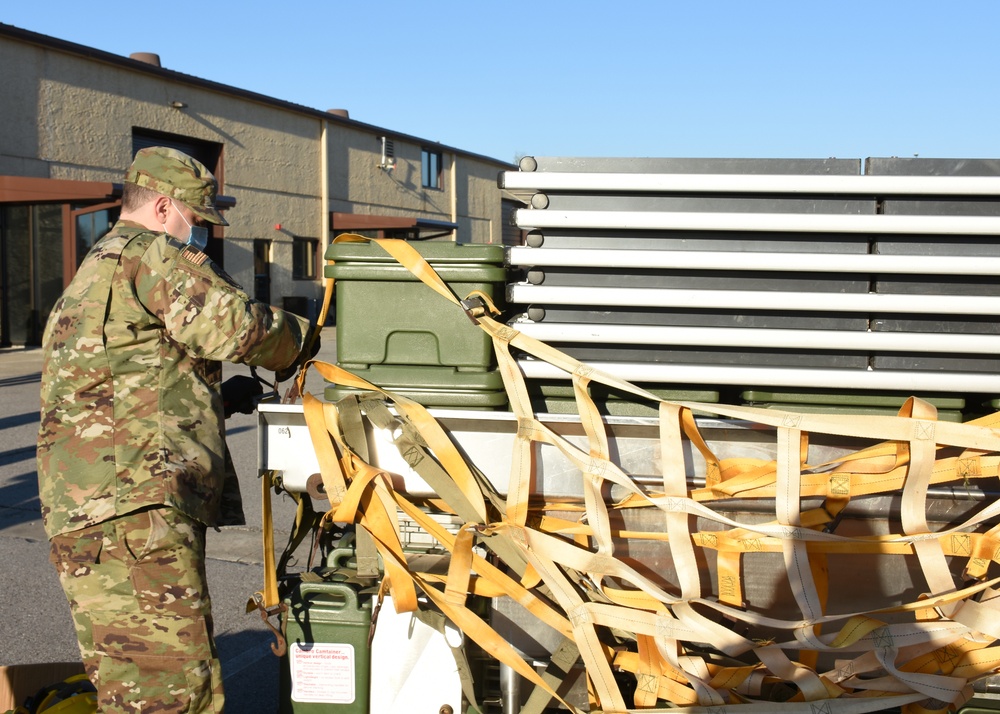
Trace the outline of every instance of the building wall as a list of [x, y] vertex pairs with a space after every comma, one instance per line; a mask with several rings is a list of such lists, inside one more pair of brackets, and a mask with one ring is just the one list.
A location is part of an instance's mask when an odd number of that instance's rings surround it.
[[[500, 162], [487, 163], [456, 154], [433, 142], [424, 142], [395, 136], [390, 132], [378, 133], [339, 127], [330, 133], [328, 153], [330, 178], [331, 210], [361, 214], [418, 217], [459, 223], [457, 240], [461, 242], [483, 243], [498, 242], [501, 228], [500, 195], [495, 178], [503, 166]], [[422, 152], [424, 148], [441, 152], [443, 166], [440, 190], [422, 187]], [[394, 143], [395, 167], [391, 172], [380, 168], [382, 134], [388, 136]]]
[[[292, 237], [326, 238], [330, 211], [424, 218], [457, 222], [459, 242], [500, 242], [501, 203], [495, 175], [509, 165], [464, 153], [315, 110], [303, 108], [177, 74], [147, 68], [128, 59], [71, 51], [0, 34], [0, 127], [0, 174], [77, 180], [120, 182], [131, 159], [133, 129], [168, 133], [222, 145], [222, 193], [236, 199], [236, 207], [228, 211], [224, 253], [227, 271], [252, 292], [254, 239], [271, 240], [271, 302], [281, 306], [283, 296], [321, 297], [321, 280], [292, 280]], [[441, 190], [421, 187], [421, 149], [425, 146], [442, 151], [444, 171]], [[395, 143], [396, 168], [390, 173], [379, 168], [382, 135], [388, 135]], [[324, 124], [327, 130], [329, 206], [322, 205], [322, 147]], [[170, 102], [183, 102], [187, 107], [174, 109]]]
[[[0, 97], [5, 98], [0, 103], [0, 126], [4, 127], [0, 134], [0, 175], [12, 175], [48, 178], [48, 165], [38, 157], [39, 118], [38, 111], [38, 95], [41, 71], [44, 65], [46, 53], [39, 48], [9, 41], [0, 38], [0, 67], [5, 68], [0, 74]], [[17, 71], [8, 71], [16, 66]]]

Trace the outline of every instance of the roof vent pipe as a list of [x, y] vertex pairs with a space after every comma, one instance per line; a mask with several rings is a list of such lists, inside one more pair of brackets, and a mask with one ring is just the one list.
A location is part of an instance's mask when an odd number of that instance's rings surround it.
[[333, 109], [327, 109], [328, 113], [337, 116], [347, 119], [349, 119], [349, 111], [346, 109], [335, 108]]
[[161, 67], [160, 57], [157, 53], [138, 52], [130, 54], [130, 58], [134, 60], [152, 65], [157, 67]]

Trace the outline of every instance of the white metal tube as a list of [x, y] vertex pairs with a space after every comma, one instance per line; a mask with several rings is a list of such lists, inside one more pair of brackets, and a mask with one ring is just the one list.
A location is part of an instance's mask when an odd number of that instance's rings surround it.
[[[814, 388], [883, 390], [904, 391], [914, 394], [925, 392], [959, 392], [1000, 393], [1000, 374], [907, 371], [901, 370], [850, 370], [715, 366], [705, 365], [611, 362], [590, 362], [589, 365], [601, 371], [632, 382], [648, 382], [668, 384], [721, 384], [754, 387], [773, 386]], [[559, 368], [541, 361], [519, 359], [518, 363], [525, 377], [532, 379], [568, 379], [570, 375]]]
[[641, 307], [746, 310], [900, 313], [955, 315], [1000, 315], [1000, 296], [909, 295], [878, 293], [826, 293], [723, 290], [706, 290], [528, 285], [518, 283], [507, 286], [508, 302], [520, 304], [603, 306], [637, 306]]
[[1000, 195], [1000, 177], [921, 176], [825, 175], [677, 174], [593, 172], [505, 172], [503, 176], [503, 188], [513, 190], [657, 193], [661, 192], [718, 193], [846, 194], [867, 196], [900, 195], [983, 196]]
[[819, 330], [655, 326], [618, 324], [522, 322], [511, 325], [524, 334], [544, 342], [568, 342], [598, 344], [661, 345], [719, 347], [825, 350], [902, 351], [923, 353], [1000, 354], [1000, 335], [937, 333], [922, 333]]
[[517, 246], [509, 248], [508, 263], [515, 266], [548, 267], [582, 267], [691, 270], [830, 272], [901, 274], [972, 275], [1000, 275], [1000, 257], [963, 256], [809, 253], [680, 251], [660, 250], [541, 248]]
[[1000, 216], [959, 216], [762, 213], [693, 212], [631, 211], [563, 211], [547, 209], [518, 209], [514, 215], [519, 228], [572, 228], [614, 230], [667, 230], [753, 232], [782, 232], [965, 235], [1000, 235]]

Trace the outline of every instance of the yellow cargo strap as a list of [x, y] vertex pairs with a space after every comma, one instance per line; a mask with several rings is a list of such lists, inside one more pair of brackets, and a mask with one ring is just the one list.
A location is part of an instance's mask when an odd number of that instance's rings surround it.
[[[1000, 667], [1000, 578], [996, 578], [998, 502], [988, 503], [959, 523], [932, 533], [926, 515], [927, 490], [932, 484], [996, 478], [1000, 456], [1000, 414], [965, 424], [939, 422], [931, 404], [911, 398], [896, 417], [807, 414], [692, 402], [670, 403], [495, 321], [485, 295], [456, 296], [412, 247], [403, 241], [379, 240], [378, 244], [446, 299], [452, 301], [491, 336], [517, 425], [509, 493], [498, 503], [426, 410], [412, 401], [388, 393], [332, 365], [314, 364], [327, 381], [381, 394], [427, 444], [426, 457], [433, 458], [454, 484], [438, 496], [468, 523], [457, 535], [446, 531], [392, 486], [392, 476], [361, 460], [339, 430], [336, 407], [305, 396], [306, 415], [333, 508], [326, 517], [359, 523], [373, 534], [397, 608], [416, 607], [413, 587], [418, 587], [469, 636], [551, 697], [558, 689], [553, 678], [543, 679], [462, 602], [462, 591], [474, 591], [480, 579], [491, 584], [480, 592], [504, 590], [574, 643], [586, 669], [594, 709], [612, 712], [682, 706], [691, 711], [760, 711], [762, 699], [769, 711], [850, 714], [902, 707], [906, 714], [955, 708], [971, 695], [970, 682]], [[615, 462], [600, 415], [588, 393], [591, 381], [613, 386], [659, 406], [662, 486], [641, 487]], [[826, 557], [841, 553], [913, 558], [926, 590], [918, 599], [858, 612], [848, 602], [830, 604]], [[559, 367], [571, 377], [587, 445], [578, 448], [536, 420], [512, 348]], [[717, 458], [698, 431], [694, 411], [750, 421], [775, 430], [778, 456], [772, 461]], [[797, 615], [783, 620], [745, 601], [740, 577], [749, 560], [767, 552], [780, 554]], [[575, 509], [530, 500], [537, 448], [556, 448], [580, 469], [582, 490]], [[901, 532], [870, 537], [837, 534], [838, 518], [852, 497], [892, 493], [900, 498]], [[453, 568], [442, 581], [410, 570], [396, 534], [396, 510], [404, 511], [453, 554]], [[668, 586], [627, 561], [627, 539], [657, 539], [667, 544], [679, 582]], [[821, 465], [806, 463], [810, 434], [829, 434], [883, 442]], [[773, 516], [762, 523], [737, 521], [711, 506], [735, 497], [774, 501]], [[502, 541], [526, 566], [512, 579], [471, 549], [477, 541], [500, 553]], [[656, 509], [663, 528], [646, 533], [625, 531], [615, 511], [633, 508]], [[685, 478], [684, 441], [698, 450], [706, 462], [706, 487], [690, 490]], [[708, 551], [716, 554], [715, 586], [706, 587], [699, 569]], [[615, 670], [635, 676], [636, 695], [627, 702], [615, 678]], [[608, 504], [602, 492], [612, 483], [628, 494], [620, 503]], [[802, 497], [821, 496], [822, 508], [802, 509]], [[834, 668], [817, 669], [819, 654], [836, 658]], [[952, 573], [950, 561], [963, 561], [965, 582]], [[723, 529], [692, 530], [692, 524], [708, 521]], [[577, 522], [553, 513], [580, 513]], [[766, 698], [785, 691], [780, 704]]]
[[[455, 535], [443, 528], [393, 487], [391, 475], [363, 461], [344, 439], [336, 413], [311, 395], [305, 394], [306, 415], [327, 493], [336, 494], [342, 482], [347, 486], [342, 498], [326, 516], [334, 522], [358, 522], [370, 532], [386, 567], [386, 580], [397, 612], [417, 610], [415, 585], [467, 636], [523, 677], [558, 699], [556, 691], [502, 638], [465, 603], [465, 595], [470, 589], [469, 579], [471, 571], [496, 586], [491, 592], [509, 594], [543, 621], [568, 635], [571, 627], [559, 613], [473, 550], [473, 532], [487, 533], [482, 524], [472, 523]], [[400, 396], [390, 394], [334, 365], [315, 361], [311, 363], [328, 381], [380, 393], [392, 402], [400, 413], [406, 415], [442, 463], [450, 464], [460, 493], [467, 495], [485, 521], [485, 500], [481, 490], [474, 490], [475, 479], [455, 447], [424, 407]], [[452, 554], [452, 564], [443, 591], [434, 586], [440, 580], [410, 569], [400, 541], [397, 509], [407, 514]]]

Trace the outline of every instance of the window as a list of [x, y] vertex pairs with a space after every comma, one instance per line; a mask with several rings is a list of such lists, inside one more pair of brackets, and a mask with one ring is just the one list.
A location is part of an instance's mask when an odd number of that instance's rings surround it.
[[293, 242], [293, 258], [292, 265], [293, 279], [300, 280], [312, 280], [317, 278], [318, 252], [319, 243], [317, 239], [294, 237]]
[[76, 267], [78, 268], [90, 250], [97, 241], [109, 232], [117, 220], [120, 209], [116, 207], [112, 209], [102, 208], [95, 210], [89, 210], [85, 207], [75, 207], [72, 214], [75, 218], [76, 240]]
[[256, 300], [267, 303], [271, 302], [270, 291], [271, 242], [265, 239], [253, 239], [254, 296]]
[[48, 314], [63, 290], [63, 251], [56, 248], [61, 246], [63, 235], [63, 206], [56, 204], [14, 205], [0, 206], [0, 333], [0, 341], [6, 345], [14, 344], [39, 345]]
[[422, 149], [422, 185], [426, 188], [441, 189], [441, 180], [442, 158], [440, 152], [427, 149]]

